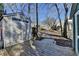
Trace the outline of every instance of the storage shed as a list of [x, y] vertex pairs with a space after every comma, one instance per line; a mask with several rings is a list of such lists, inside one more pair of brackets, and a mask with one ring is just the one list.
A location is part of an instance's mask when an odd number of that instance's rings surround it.
[[3, 18], [0, 22], [0, 48], [2, 48], [3, 46], [3, 48], [14, 45], [14, 44], [21, 43], [27, 40], [30, 40], [32, 36], [31, 35], [31, 29], [32, 31], [31, 24], [31, 20], [30, 22], [29, 18], [26, 17], [20, 13], [9, 13], [11, 14], [3, 15]]

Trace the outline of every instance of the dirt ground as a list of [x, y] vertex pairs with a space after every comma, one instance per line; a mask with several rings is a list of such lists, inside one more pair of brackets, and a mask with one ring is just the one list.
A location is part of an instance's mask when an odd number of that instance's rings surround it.
[[34, 50], [30, 45], [28, 41], [25, 42], [20, 44], [15, 45], [11, 47], [6, 48], [2, 50], [0, 50], [0, 55], [3, 56], [75, 56], [75, 54], [72, 48], [70, 47], [65, 47], [57, 45], [55, 40], [51, 39], [45, 39], [41, 40], [35, 40], [34, 44], [32, 44], [36, 47], [35, 48]]
[[54, 35], [54, 33], [45, 31], [46, 32], [42, 31], [44, 32], [41, 32], [41, 37], [38, 39], [34, 41], [33, 46], [36, 48], [32, 48], [29, 42], [30, 41], [26, 41], [22, 43], [9, 47], [8, 47], [4, 49], [0, 50], [0, 56], [75, 56], [76, 55], [73, 50], [72, 45], [72, 40], [68, 39], [65, 38], [60, 36], [61, 35], [55, 35], [56, 33], [56, 31]]

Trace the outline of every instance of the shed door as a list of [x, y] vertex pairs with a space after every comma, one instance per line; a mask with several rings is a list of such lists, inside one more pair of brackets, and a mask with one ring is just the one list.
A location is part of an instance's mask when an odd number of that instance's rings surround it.
[[75, 38], [75, 49], [78, 56], [79, 54], [79, 9], [75, 14], [75, 35], [76, 33]]

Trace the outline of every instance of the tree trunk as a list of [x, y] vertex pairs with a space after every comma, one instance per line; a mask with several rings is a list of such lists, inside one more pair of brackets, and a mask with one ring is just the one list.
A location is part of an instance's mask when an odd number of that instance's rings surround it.
[[36, 24], [37, 36], [38, 38], [38, 3], [36, 3]]
[[[30, 22], [29, 23], [29, 34], [31, 31], [30, 32], [31, 27], [31, 17], [30, 13], [31, 11], [30, 7], [30, 3], [28, 3], [28, 18]], [[28, 38], [30, 37], [29, 35]]]
[[67, 15], [68, 11], [67, 4], [65, 2], [64, 6], [65, 12], [65, 19], [64, 24], [63, 28], [64, 26], [63, 31], [63, 37], [67, 38], [67, 31], [68, 19]]
[[58, 14], [59, 22], [60, 22], [61, 34], [62, 36], [62, 24], [60, 16], [59, 9], [57, 5], [58, 4], [55, 4]]
[[63, 32], [63, 37], [67, 38], [67, 29], [68, 19], [69, 18], [65, 17], [64, 25]]

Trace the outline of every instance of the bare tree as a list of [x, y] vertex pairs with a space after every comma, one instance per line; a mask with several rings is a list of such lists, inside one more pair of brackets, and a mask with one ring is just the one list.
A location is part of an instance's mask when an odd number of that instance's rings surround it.
[[13, 3], [7, 4], [9, 3], [6, 3], [6, 7], [7, 7], [14, 13], [15, 12], [13, 8], [14, 4]]
[[64, 24], [63, 28], [64, 26], [63, 31], [63, 37], [67, 38], [67, 30], [68, 18], [67, 16], [68, 10], [67, 4], [65, 2], [64, 6], [65, 12], [65, 17]]
[[[23, 15], [24, 14], [24, 10], [26, 6], [26, 4], [20, 3], [21, 4], [13, 3], [7, 3], [3, 5], [6, 5], [4, 6], [10, 9], [12, 13], [15, 13], [16, 11], [16, 13], [20, 11]], [[20, 8], [19, 10], [18, 6], [19, 4]], [[6, 8], [6, 10], [7, 10], [7, 9]]]
[[[67, 16], [69, 11], [68, 4], [64, 3], [66, 4], [63, 4], [65, 12], [65, 16], [64, 25], [63, 25], [62, 24], [60, 16], [62, 14], [58, 11], [60, 11], [57, 4], [54, 4], [54, 7], [55, 6], [57, 11], [60, 24], [61, 31], [61, 35], [66, 38], [67, 38], [67, 30], [68, 20], [68, 16]], [[51, 6], [52, 8], [53, 6], [53, 5]], [[62, 29], [62, 25], [63, 27]]]
[[55, 30], [57, 29], [57, 24], [56, 19], [49, 17], [47, 17], [46, 20], [43, 21], [43, 23], [52, 29]]
[[[38, 3], [36, 3], [36, 22], [37, 34], [38, 32]], [[38, 33], [37, 36], [38, 38]]]
[[56, 9], [57, 9], [59, 21], [60, 22], [61, 34], [62, 36], [62, 24], [60, 16], [59, 8], [58, 7], [56, 3], [55, 5]]
[[0, 22], [2, 20], [4, 11], [2, 10], [4, 10], [4, 6], [1, 2], [0, 4]]

